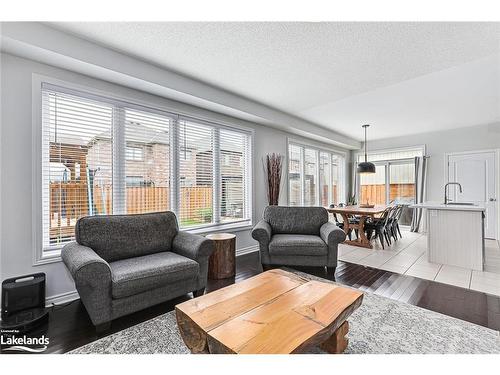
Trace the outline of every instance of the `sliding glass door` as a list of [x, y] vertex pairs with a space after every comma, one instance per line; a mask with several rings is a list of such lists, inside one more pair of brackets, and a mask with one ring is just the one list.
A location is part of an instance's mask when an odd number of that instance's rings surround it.
[[413, 201], [415, 193], [415, 164], [413, 160], [411, 161], [403, 162], [389, 163], [389, 202], [406, 202]]
[[[357, 197], [359, 197], [359, 203], [380, 204], [401, 204], [407, 206], [404, 210], [401, 218], [400, 223], [404, 225], [411, 225], [412, 210], [408, 206], [414, 202], [415, 188], [415, 157], [423, 156], [423, 149], [414, 149], [412, 150], [379, 152], [369, 155], [367, 159], [376, 165], [376, 174], [371, 174], [359, 175], [357, 186]], [[362, 160], [363, 156], [359, 154], [358, 163]]]
[[412, 210], [407, 206], [414, 203], [415, 191], [415, 163], [413, 159], [412, 161], [394, 162], [389, 163], [389, 203], [401, 204], [406, 205], [404, 209], [399, 222], [403, 225], [410, 225], [412, 218]]
[[379, 204], [402, 203], [408, 203], [413, 201], [415, 192], [415, 177], [414, 172], [415, 168], [414, 159], [402, 161], [375, 162], [376, 170], [376, 174], [364, 174], [360, 175], [359, 190], [360, 203]]

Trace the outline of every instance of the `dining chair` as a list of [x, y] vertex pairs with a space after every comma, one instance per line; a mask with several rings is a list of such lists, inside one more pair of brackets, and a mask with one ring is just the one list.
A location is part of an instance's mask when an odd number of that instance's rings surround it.
[[396, 211], [392, 219], [391, 225], [391, 229], [393, 237], [396, 241], [398, 238], [398, 233], [400, 238], [402, 238], [402, 235], [399, 226], [399, 221], [402, 215], [405, 206], [398, 203]]
[[397, 242], [397, 237], [394, 232], [395, 230], [395, 225], [394, 225], [399, 208], [399, 206], [397, 205], [393, 205], [391, 210], [388, 216], [385, 227], [385, 230], [387, 234], [388, 238], [387, 242], [388, 242], [390, 246], [392, 243], [392, 239]]
[[[335, 223], [339, 228], [344, 229], [344, 223], [339, 221], [338, 217], [336, 213], [332, 213]], [[347, 234], [349, 240], [352, 240], [352, 229], [350, 228], [348, 233]], [[338, 207], [344, 207], [346, 206], [342, 203], [340, 203], [339, 202]], [[330, 207], [330, 208], [334, 208], [336, 207], [335, 204], [331, 204]], [[350, 224], [356, 223], [353, 220], [352, 222], [350, 218], [349, 221]], [[356, 229], [356, 238], [358, 238], [358, 233]]]
[[[378, 238], [381, 244], [383, 249], [385, 249], [384, 242], [384, 238], [388, 245], [391, 245], [389, 230], [389, 220], [394, 207], [389, 205], [383, 212], [379, 218], [375, 218], [370, 220], [365, 223], [365, 229], [367, 237], [370, 240]], [[373, 232], [375, 234], [373, 237]]]

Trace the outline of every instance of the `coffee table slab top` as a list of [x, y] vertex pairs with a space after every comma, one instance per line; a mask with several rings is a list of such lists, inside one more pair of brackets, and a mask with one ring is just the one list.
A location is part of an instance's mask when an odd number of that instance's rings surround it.
[[193, 353], [245, 353], [249, 354], [264, 353], [282, 354], [303, 352], [309, 347], [324, 344], [342, 330], [346, 334], [348, 327], [346, 319], [361, 304], [363, 295], [361, 292], [329, 283], [305, 279], [293, 273], [275, 269], [205, 295], [182, 303], [176, 306], [177, 323], [184, 342]]

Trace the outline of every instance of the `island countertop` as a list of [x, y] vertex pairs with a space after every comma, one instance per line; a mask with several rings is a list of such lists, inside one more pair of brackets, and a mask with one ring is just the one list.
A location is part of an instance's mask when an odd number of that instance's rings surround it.
[[410, 205], [410, 208], [424, 208], [438, 210], [443, 210], [464, 211], [485, 211], [485, 207], [478, 205], [457, 205], [452, 203], [445, 205], [444, 203], [436, 202], [424, 202], [422, 203]]

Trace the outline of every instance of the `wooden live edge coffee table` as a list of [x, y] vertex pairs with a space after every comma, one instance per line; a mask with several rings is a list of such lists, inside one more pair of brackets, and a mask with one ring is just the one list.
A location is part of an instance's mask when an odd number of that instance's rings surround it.
[[178, 327], [185, 343], [192, 353], [216, 353], [277, 354], [300, 353], [318, 345], [328, 353], [342, 353], [347, 346], [348, 316], [361, 305], [363, 296], [361, 292], [329, 283], [305, 279], [293, 273], [275, 269], [200, 297], [178, 304], [175, 309]]

